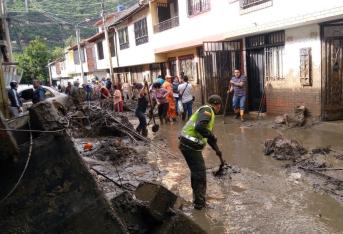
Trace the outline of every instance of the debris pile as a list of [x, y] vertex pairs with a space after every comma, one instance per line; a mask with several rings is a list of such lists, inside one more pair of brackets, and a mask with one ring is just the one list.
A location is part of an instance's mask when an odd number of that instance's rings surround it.
[[101, 138], [97, 144], [94, 144], [94, 148], [91, 150], [83, 152], [82, 155], [86, 157], [90, 157], [95, 159], [99, 159], [101, 161], [109, 161], [113, 164], [120, 164], [126, 161], [130, 160], [131, 163], [146, 163], [145, 157], [141, 157], [136, 150], [132, 147], [132, 143], [128, 140], [120, 138], [106, 137], [108, 138]]
[[313, 186], [315, 188], [326, 192], [334, 197], [339, 202], [343, 203], [343, 166], [339, 158], [343, 158], [341, 154], [331, 149], [329, 146], [316, 148], [308, 151], [297, 141], [287, 139], [281, 136], [277, 136], [276, 138], [267, 140], [265, 142], [265, 146], [264, 151], [265, 155], [269, 155], [278, 160], [291, 160], [293, 164], [288, 164], [285, 166], [298, 174], [298, 170], [307, 172], [306, 177]]
[[[34, 140], [20, 146], [20, 159], [19, 166], [13, 162], [0, 165], [0, 194], [2, 198], [12, 188], [20, 174], [27, 160], [31, 158], [28, 169], [20, 184], [13, 194], [0, 204], [0, 230], [5, 233], [183, 233], [206, 233], [201, 228], [174, 206], [178, 197], [167, 189], [157, 184], [144, 183], [133, 189], [135, 193], [125, 192], [111, 200], [111, 204], [109, 204], [102, 191], [100, 191], [94, 177], [80, 156], [71, 139], [64, 130], [56, 133], [49, 131], [49, 132], [37, 134]], [[98, 147], [86, 147], [87, 153], [93, 153], [97, 159], [102, 155], [103, 160], [108, 160], [118, 163], [129, 155], [138, 154], [119, 139], [109, 138], [100, 142]], [[62, 127], [58, 121], [60, 116], [52, 114], [56, 112], [51, 104], [44, 104], [51, 113], [40, 109], [40, 105], [34, 106], [30, 114], [36, 117], [35, 129], [46, 130], [58, 129]], [[109, 123], [103, 126], [115, 127], [126, 126], [119, 121], [125, 122], [125, 119], [115, 116], [109, 117], [106, 113], [102, 113], [106, 121], [112, 120], [114, 124]], [[85, 119], [82, 111], [75, 114], [75, 119]], [[130, 190], [121, 185], [121, 180], [118, 187], [124, 190]], [[27, 152], [31, 152], [30, 147], [32, 147], [32, 156], [27, 158]], [[65, 117], [71, 127], [70, 115]], [[103, 174], [104, 178], [115, 181]], [[89, 116], [90, 120], [97, 119]], [[102, 124], [99, 119], [98, 124]]]
[[305, 106], [297, 106], [294, 110], [294, 111], [293, 115], [284, 114], [283, 116], [277, 116], [274, 121], [275, 127], [286, 125], [286, 126], [291, 128], [296, 127], [301, 127], [305, 125], [306, 123], [307, 112]]
[[225, 164], [220, 166], [218, 170], [212, 172], [215, 177], [218, 177], [229, 176], [230, 180], [231, 178], [231, 174], [241, 173], [241, 169], [237, 166], [228, 164], [229, 163], [225, 163]]
[[271, 156], [276, 159], [279, 160], [291, 160], [295, 161], [298, 158], [307, 153], [307, 151], [299, 142], [295, 140], [291, 140], [287, 139], [282, 136], [278, 136], [273, 139], [267, 139], [264, 144], [264, 151], [265, 155]]

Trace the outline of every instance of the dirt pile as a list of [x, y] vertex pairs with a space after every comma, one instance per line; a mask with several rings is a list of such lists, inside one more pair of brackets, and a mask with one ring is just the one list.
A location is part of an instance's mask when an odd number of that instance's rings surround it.
[[132, 147], [132, 143], [129, 139], [125, 139], [117, 137], [108, 137], [106, 138], [102, 138], [95, 144], [93, 149], [89, 151], [82, 152], [82, 156], [87, 157], [98, 159], [102, 161], [108, 161], [114, 164], [118, 165], [128, 161], [132, 163], [146, 163], [146, 159], [140, 155], [138, 153], [136, 149]]
[[305, 106], [298, 106], [294, 109], [294, 113], [292, 114], [285, 114], [281, 116], [278, 116], [275, 118], [273, 127], [276, 128], [285, 126], [289, 128], [298, 127], [302, 127], [306, 125], [308, 121], [307, 122], [308, 119], [307, 110]]
[[289, 160], [293, 162], [290, 164], [286, 164], [285, 167], [297, 172], [299, 171], [306, 172], [305, 178], [311, 183], [315, 189], [318, 189], [323, 191], [334, 197], [338, 201], [343, 203], [343, 165], [340, 159], [343, 155], [335, 151], [328, 147], [320, 147], [307, 151], [298, 141], [287, 139], [279, 135], [278, 137], [271, 139], [265, 141], [265, 146], [264, 151], [265, 155], [269, 155], [278, 160]]
[[265, 155], [271, 156], [276, 159], [279, 160], [291, 160], [295, 161], [298, 158], [307, 153], [307, 151], [298, 141], [294, 140], [290, 140], [282, 136], [278, 136], [273, 139], [267, 139], [264, 144], [264, 151]]

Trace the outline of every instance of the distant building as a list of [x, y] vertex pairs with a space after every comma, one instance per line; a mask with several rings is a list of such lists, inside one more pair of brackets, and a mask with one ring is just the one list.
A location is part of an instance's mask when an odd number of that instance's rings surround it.
[[[105, 39], [102, 20], [96, 23], [100, 31], [86, 42], [86, 63], [93, 68], [86, 74], [108, 74], [111, 69], [109, 63], [111, 58], [113, 70], [117, 81], [141, 82], [145, 79], [152, 81], [159, 75], [179, 76], [181, 72], [187, 75], [194, 85], [198, 102], [204, 102], [209, 95], [217, 93], [225, 99], [229, 81], [235, 68], [239, 68], [248, 78], [248, 93], [247, 106], [250, 111], [264, 111], [270, 114], [280, 114], [291, 112], [298, 105], [305, 105], [313, 117], [325, 120], [343, 119], [343, 1], [339, 0], [316, 1], [306, 0], [292, 2], [281, 0], [152, 0], [142, 1], [123, 11], [116, 12], [107, 17], [105, 24], [109, 30], [109, 44]], [[65, 59], [66, 63], [73, 67], [72, 60]], [[77, 76], [77, 68], [73, 74]], [[87, 56], [88, 52], [93, 56]]]

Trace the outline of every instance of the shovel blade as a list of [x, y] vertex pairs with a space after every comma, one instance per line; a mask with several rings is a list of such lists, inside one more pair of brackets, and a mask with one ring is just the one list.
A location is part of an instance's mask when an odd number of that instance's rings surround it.
[[160, 125], [156, 124], [152, 126], [152, 132], [158, 132], [159, 128], [159, 126]]

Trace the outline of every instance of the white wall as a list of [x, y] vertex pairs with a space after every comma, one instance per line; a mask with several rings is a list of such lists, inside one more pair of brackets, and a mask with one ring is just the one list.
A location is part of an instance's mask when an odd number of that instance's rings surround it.
[[301, 88], [300, 78], [300, 49], [311, 47], [312, 67], [312, 88], [321, 88], [321, 53], [320, 30], [320, 26], [316, 24], [312, 25], [300, 27], [289, 29], [285, 31], [285, 37], [286, 41], [285, 45], [284, 68], [286, 79], [283, 81], [279, 81], [274, 83], [274, 87], [287, 88]]
[[[152, 21], [150, 12], [148, 7], [137, 14], [133, 16], [130, 22], [126, 21], [122, 24], [117, 27], [120, 28], [125, 28], [128, 24], [129, 43], [130, 47], [126, 49], [120, 50], [119, 42], [119, 38], [117, 36], [117, 45], [119, 57], [119, 67], [127, 66], [131, 66], [136, 65], [153, 63], [158, 62], [154, 52], [154, 47], [156, 46], [156, 42], [154, 37]], [[136, 46], [134, 30], [134, 23], [139, 20], [143, 19], [145, 16], [147, 19], [147, 24], [148, 30], [149, 42]]]
[[241, 15], [238, 1], [231, 3], [227, 0], [212, 0], [210, 11], [194, 16], [189, 17], [187, 14], [187, 1], [179, 0], [179, 14], [180, 26], [161, 32], [154, 35], [155, 48], [158, 53], [187, 46], [202, 44], [203, 41], [213, 41], [237, 37], [244, 35], [260, 33], [264, 31], [270, 31], [303, 25], [335, 18], [343, 17], [343, 0], [337, 0], [316, 1], [310, 0], [273, 0], [273, 5], [269, 7]]

